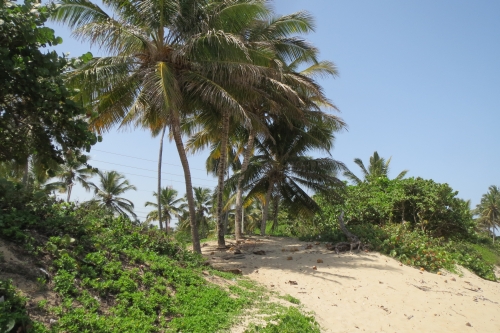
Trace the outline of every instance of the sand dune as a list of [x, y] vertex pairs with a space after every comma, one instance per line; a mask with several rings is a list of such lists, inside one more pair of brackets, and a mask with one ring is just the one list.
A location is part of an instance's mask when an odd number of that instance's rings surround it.
[[[375, 252], [347, 253], [338, 255], [326, 249], [324, 243], [318, 244], [302, 242], [288, 238], [269, 237], [271, 238], [249, 238], [240, 247], [242, 254], [217, 251], [215, 242], [207, 243], [202, 249], [204, 254], [215, 267], [230, 268], [239, 268], [244, 275], [282, 294], [289, 294], [299, 299], [306, 310], [313, 311], [324, 332], [500, 332], [500, 284], [484, 280], [464, 269], [461, 276], [445, 272], [441, 276], [434, 273], [422, 272], [417, 269], [401, 265], [398, 261]], [[263, 255], [252, 254], [257, 251], [266, 251]]]

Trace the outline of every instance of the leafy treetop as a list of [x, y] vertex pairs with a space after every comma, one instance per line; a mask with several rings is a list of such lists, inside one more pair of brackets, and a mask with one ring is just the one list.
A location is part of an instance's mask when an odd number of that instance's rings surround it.
[[57, 55], [55, 51], [43, 53], [40, 49], [43, 47], [56, 45], [62, 42], [62, 38], [54, 36], [54, 31], [44, 25], [53, 8], [26, 1], [23, 5], [4, 1], [0, 6], [0, 87], [0, 161], [16, 161], [22, 163], [31, 155], [35, 155], [47, 167], [55, 162], [61, 164], [65, 154], [73, 150], [84, 149], [89, 151], [91, 146], [96, 143], [97, 137], [88, 130], [88, 124], [85, 120], [85, 111], [70, 99], [73, 93], [64, 86], [62, 75], [71, 63], [68, 59]]

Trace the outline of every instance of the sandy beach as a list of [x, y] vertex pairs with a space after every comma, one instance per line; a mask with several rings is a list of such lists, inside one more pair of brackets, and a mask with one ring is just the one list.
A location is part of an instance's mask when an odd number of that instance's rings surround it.
[[[300, 300], [305, 310], [313, 312], [323, 332], [500, 332], [500, 284], [484, 280], [465, 269], [458, 275], [443, 271], [440, 275], [405, 266], [393, 259], [375, 252], [358, 252], [337, 254], [326, 249], [325, 243], [302, 242], [294, 239], [273, 237], [253, 237], [227, 251], [217, 251], [215, 242], [204, 243], [203, 253], [214, 267], [224, 269], [240, 269], [242, 274], [283, 295], [288, 294]], [[232, 253], [237, 247], [242, 254]]]

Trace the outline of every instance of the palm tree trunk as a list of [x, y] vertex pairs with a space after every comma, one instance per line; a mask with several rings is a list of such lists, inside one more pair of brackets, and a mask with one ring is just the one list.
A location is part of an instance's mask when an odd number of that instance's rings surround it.
[[[228, 234], [228, 228], [229, 212], [230, 208], [229, 206], [227, 210], [224, 214], [224, 235]], [[227, 172], [226, 183], [229, 179], [230, 177], [229, 166]]]
[[68, 193], [67, 198], [67, 202], [71, 201], [70, 200], [72, 190], [73, 184], [69, 184], [67, 189]]
[[184, 146], [182, 141], [180, 125], [179, 120], [177, 116], [171, 115], [171, 129], [181, 162], [184, 172], [186, 188], [186, 196], [188, 203], [191, 230], [193, 246], [193, 250], [198, 253], [201, 253], [200, 239], [199, 237], [195, 213], [195, 207], [193, 195], [193, 190], [189, 165], [186, 154]]
[[243, 186], [244, 174], [248, 167], [250, 159], [251, 152], [253, 149], [255, 134], [253, 130], [250, 130], [247, 145], [244, 156], [239, 178], [238, 178], [235, 207], [236, 211], [235, 220], [235, 239], [238, 240], [242, 238], [243, 204], [242, 196], [243, 192]]
[[278, 196], [275, 196], [274, 200], [274, 212], [272, 230], [273, 232], [276, 231], [276, 230], [278, 226], [278, 220], [279, 204], [279, 200]]
[[[160, 140], [159, 158], [158, 161], [158, 190], [157, 195], [158, 215], [160, 229], [163, 229], [162, 215], [161, 212], [161, 169], [162, 161], [163, 141], [164, 137], [167, 126], [165, 125], [163, 128]], [[166, 230], [167, 234], [168, 232], [168, 227]]]
[[224, 180], [225, 171], [226, 167], [227, 151], [228, 136], [229, 130], [229, 112], [226, 110], [223, 115], [222, 125], [221, 146], [221, 152], [219, 160], [218, 169], [218, 182], [217, 205], [217, 215], [218, 237], [218, 249], [225, 249], [225, 245], [224, 232], [225, 230], [224, 225], [223, 202]]
[[263, 208], [262, 218], [261, 225], [261, 231], [260, 229], [261, 237], [265, 235], [267, 219], [268, 217], [269, 203], [271, 199], [272, 190], [275, 183], [271, 180], [267, 191]]

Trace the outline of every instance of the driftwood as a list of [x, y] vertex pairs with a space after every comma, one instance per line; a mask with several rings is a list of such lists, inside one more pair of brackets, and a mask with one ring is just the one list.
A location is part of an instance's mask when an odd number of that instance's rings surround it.
[[327, 246], [327, 249], [331, 250], [335, 250], [337, 254], [342, 251], [347, 251], [348, 247], [350, 253], [352, 250], [357, 248], [359, 252], [366, 247], [362, 243], [359, 238], [359, 237], [354, 234], [347, 229], [343, 220], [344, 212], [342, 211], [338, 219], [340, 228], [347, 238], [349, 242], [340, 242], [333, 245]]

